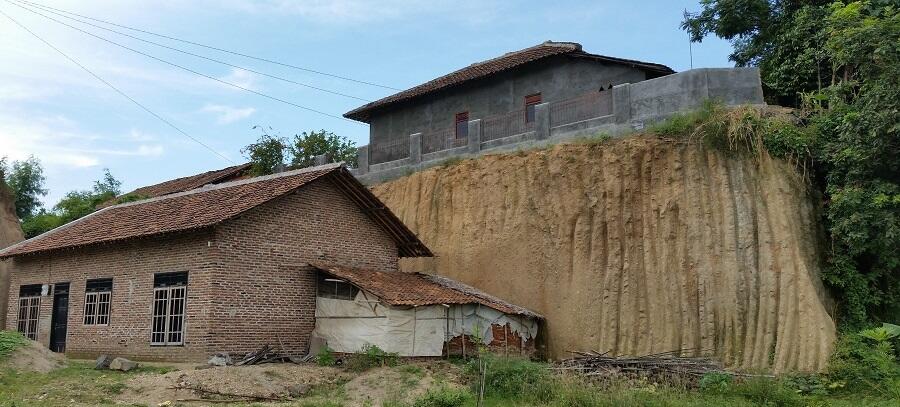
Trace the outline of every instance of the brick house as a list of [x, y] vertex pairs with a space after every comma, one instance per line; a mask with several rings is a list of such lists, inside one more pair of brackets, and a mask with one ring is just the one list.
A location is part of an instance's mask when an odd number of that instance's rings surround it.
[[317, 269], [305, 264], [321, 262], [384, 272], [398, 272], [398, 257], [432, 256], [428, 248], [342, 166], [333, 164], [261, 177], [222, 183], [140, 201], [106, 207], [86, 217], [0, 251], [0, 258], [11, 269], [7, 329], [20, 331], [56, 351], [64, 351], [71, 357], [91, 357], [104, 353], [146, 360], [200, 360], [215, 352], [248, 352], [265, 344], [282, 346], [288, 353], [305, 354], [315, 323]]

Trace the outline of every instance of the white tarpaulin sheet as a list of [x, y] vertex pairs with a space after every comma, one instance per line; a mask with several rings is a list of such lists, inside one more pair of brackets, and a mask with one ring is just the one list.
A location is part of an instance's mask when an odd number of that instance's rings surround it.
[[492, 341], [491, 324], [503, 325], [508, 324], [511, 330], [526, 340], [536, 337], [538, 326], [537, 321], [530, 318], [504, 314], [491, 308], [478, 305], [452, 305], [448, 308], [442, 305], [433, 305], [408, 308], [384, 305], [373, 295], [360, 289], [354, 301], [317, 297], [315, 334], [325, 339], [333, 351], [350, 353], [357, 352], [367, 345], [375, 345], [388, 352], [395, 352], [402, 356], [441, 356], [445, 340], [462, 334], [480, 337], [486, 345]]

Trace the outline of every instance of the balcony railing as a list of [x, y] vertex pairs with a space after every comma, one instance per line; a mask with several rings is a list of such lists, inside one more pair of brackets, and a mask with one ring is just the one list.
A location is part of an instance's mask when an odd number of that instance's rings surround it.
[[425, 154], [444, 150], [466, 145], [468, 141], [466, 137], [457, 138], [455, 133], [455, 128], [444, 128], [446, 129], [433, 130], [423, 133], [422, 138], [422, 153]]
[[550, 116], [551, 126], [556, 126], [574, 123], [598, 117], [609, 115], [613, 113], [612, 102], [612, 90], [605, 90], [607, 91], [592, 92], [579, 97], [550, 103]]
[[519, 109], [514, 111], [499, 115], [487, 117], [482, 120], [482, 141], [489, 141], [524, 133], [534, 130], [535, 121], [525, 122], [525, 109]]

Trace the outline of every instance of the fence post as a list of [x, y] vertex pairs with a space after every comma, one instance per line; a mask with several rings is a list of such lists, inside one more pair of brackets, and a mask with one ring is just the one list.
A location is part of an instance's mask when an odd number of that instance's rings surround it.
[[615, 123], [620, 124], [628, 123], [631, 118], [631, 107], [630, 84], [626, 84], [615, 85], [612, 90], [613, 94], [613, 113], [615, 117]]
[[364, 145], [357, 148], [357, 171], [360, 176], [369, 172], [369, 145]]
[[418, 133], [414, 133], [409, 136], [409, 156], [411, 164], [417, 164], [421, 162], [422, 156], [422, 132]]
[[480, 151], [481, 147], [482, 133], [482, 119], [476, 119], [468, 121], [468, 131], [467, 140], [468, 152], [472, 154], [476, 154]]
[[541, 140], [546, 139], [550, 137], [550, 129], [551, 125], [550, 120], [550, 112], [549, 103], [541, 103], [534, 106], [535, 112], [535, 125], [536, 139]]

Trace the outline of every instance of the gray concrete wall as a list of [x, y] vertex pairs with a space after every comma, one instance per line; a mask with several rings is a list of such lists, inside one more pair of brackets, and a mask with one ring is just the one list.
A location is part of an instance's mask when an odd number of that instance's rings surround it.
[[410, 134], [453, 127], [456, 113], [469, 111], [469, 119], [477, 119], [509, 112], [524, 108], [524, 97], [536, 93], [541, 93], [543, 102], [548, 102], [567, 99], [613, 85], [638, 82], [646, 79], [646, 73], [639, 69], [582, 58], [559, 56], [526, 68], [500, 74], [440, 93], [429, 98], [373, 115], [370, 126], [371, 163], [384, 162], [383, 154], [376, 148], [379, 144], [406, 137]]
[[[360, 157], [358, 169], [353, 172], [363, 183], [372, 184], [403, 176], [415, 171], [434, 166], [454, 157], [473, 157], [481, 154], [539, 147], [603, 133], [614, 136], [642, 129], [649, 124], [662, 120], [676, 113], [694, 110], [710, 99], [717, 100], [729, 106], [764, 104], [759, 71], [755, 68], [701, 68], [636, 83], [616, 85], [612, 90], [613, 110], [612, 114], [569, 123], [554, 123], [550, 120], [548, 103], [536, 106], [536, 130], [499, 139], [483, 141], [481, 120], [477, 118], [469, 123], [469, 145], [425, 154], [421, 153], [421, 135], [412, 133], [404, 136], [410, 139], [410, 153], [407, 158], [374, 164], [365, 157]], [[366, 145], [359, 149], [361, 154], [371, 154]]]

